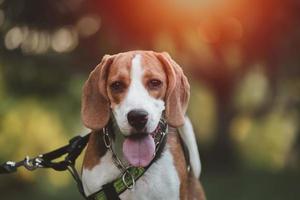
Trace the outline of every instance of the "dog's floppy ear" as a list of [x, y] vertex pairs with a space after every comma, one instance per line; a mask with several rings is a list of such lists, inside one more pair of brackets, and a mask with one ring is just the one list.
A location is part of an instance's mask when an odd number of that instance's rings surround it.
[[168, 85], [165, 99], [166, 105], [165, 116], [167, 121], [171, 126], [178, 127], [184, 125], [184, 118], [187, 108], [190, 95], [190, 86], [187, 79], [182, 70], [180, 66], [172, 59], [168, 53], [165, 52], [157, 54], [158, 58], [164, 65], [168, 80]]
[[85, 126], [93, 130], [98, 130], [104, 127], [108, 122], [110, 117], [109, 102], [107, 95], [106, 86], [107, 79], [108, 73], [108, 69], [111, 64], [113, 60], [113, 56], [105, 55], [102, 60], [90, 74], [88, 79], [85, 83], [83, 89], [82, 99], [81, 116], [83, 122]]

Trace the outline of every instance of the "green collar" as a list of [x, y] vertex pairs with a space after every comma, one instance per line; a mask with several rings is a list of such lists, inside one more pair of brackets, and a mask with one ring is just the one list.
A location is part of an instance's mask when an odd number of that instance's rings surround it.
[[109, 194], [107, 193], [116, 192], [117, 195], [120, 194], [129, 188], [133, 186], [134, 182], [136, 181], [145, 173], [146, 169], [147, 168], [141, 168], [133, 167], [128, 169], [128, 173], [124, 173], [127, 174], [118, 178], [114, 181], [111, 183], [104, 186], [103, 187], [100, 191], [88, 197], [89, 200], [110, 200], [109, 197], [110, 196], [114, 194]]

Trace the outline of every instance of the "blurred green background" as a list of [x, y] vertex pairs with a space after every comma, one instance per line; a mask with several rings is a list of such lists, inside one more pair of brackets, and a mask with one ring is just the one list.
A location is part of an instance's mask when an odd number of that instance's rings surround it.
[[[105, 54], [111, 54], [136, 49], [149, 49], [157, 51], [167, 51], [184, 69], [191, 83], [192, 90], [189, 113], [196, 131], [203, 168], [201, 179], [209, 200], [250, 200], [254, 199], [291, 200], [300, 199], [300, 140], [299, 136], [300, 112], [300, 5], [298, 0], [165, 0], [158, 1], [148, 0], [126, 0], [122, 1], [90, 0], [0, 0], [0, 163], [9, 159], [18, 160], [23, 159], [25, 155], [35, 156], [40, 153], [49, 151], [66, 143], [70, 137], [82, 133], [87, 133], [80, 120], [80, 106], [81, 88], [89, 73]], [[81, 199], [74, 183], [69, 174], [56, 172], [49, 170], [40, 170], [32, 173], [21, 170], [17, 174], [0, 176], [0, 199]]]

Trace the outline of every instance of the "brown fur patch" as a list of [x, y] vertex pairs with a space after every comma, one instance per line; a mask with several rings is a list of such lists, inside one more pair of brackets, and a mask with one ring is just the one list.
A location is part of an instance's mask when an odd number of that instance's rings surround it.
[[[157, 99], [161, 99], [164, 100], [167, 88], [167, 76], [164, 70], [164, 67], [154, 54], [146, 54], [142, 56], [142, 66], [144, 70], [143, 82], [144, 86], [148, 91], [151, 96]], [[148, 82], [152, 79], [157, 79], [161, 81], [162, 83], [162, 87], [158, 88], [159, 89], [151, 90], [148, 86]]]
[[181, 127], [184, 123], [184, 116], [188, 105], [190, 93], [190, 86], [188, 82], [187, 78], [184, 74], [180, 66], [171, 58], [169, 54], [165, 53], [157, 54], [157, 58], [162, 62], [165, 68], [165, 72], [168, 77], [168, 87], [165, 98], [166, 108], [165, 115], [167, 120], [169, 124], [175, 127]]
[[83, 162], [83, 168], [91, 170], [94, 166], [98, 165], [100, 161], [100, 158], [105, 154], [107, 150], [104, 144], [104, 142], [102, 138], [102, 133], [101, 131], [99, 132], [92, 132], [90, 136], [86, 152], [85, 153], [84, 159]]
[[186, 169], [186, 162], [184, 156], [183, 150], [181, 147], [180, 139], [176, 129], [172, 127], [169, 127], [168, 141], [169, 147], [170, 145], [170, 150], [172, 154], [174, 159], [174, 163], [177, 170], [178, 175], [180, 180], [180, 199], [185, 199], [184, 196], [186, 194], [187, 190], [186, 184], [187, 180], [187, 177], [188, 173]]
[[171, 152], [174, 158], [174, 164], [177, 170], [180, 181], [180, 199], [183, 200], [206, 200], [205, 195], [200, 182], [195, 177], [192, 172], [192, 169], [189, 173], [187, 170], [187, 166], [186, 161], [184, 155], [183, 149], [181, 144], [180, 137], [176, 129], [172, 127], [169, 127], [168, 143], [170, 147]]
[[[113, 108], [121, 102], [125, 97], [127, 93], [127, 90], [130, 84], [130, 72], [132, 56], [131, 54], [121, 54], [117, 56], [116, 57], [110, 68], [107, 79], [107, 88], [106, 88], [109, 100], [110, 100], [110, 106]], [[119, 81], [123, 83], [126, 87], [124, 91], [119, 93], [115, 93], [111, 91], [110, 86], [114, 81]]]

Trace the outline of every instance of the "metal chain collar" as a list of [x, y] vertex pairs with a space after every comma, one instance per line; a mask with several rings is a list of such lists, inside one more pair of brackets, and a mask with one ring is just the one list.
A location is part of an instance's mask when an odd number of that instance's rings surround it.
[[[122, 175], [122, 180], [127, 189], [133, 189], [135, 185], [135, 181], [134, 176], [130, 173], [129, 169], [133, 167], [131, 166], [126, 166], [117, 155], [112, 147], [112, 140], [107, 127], [103, 127], [103, 140], [106, 147], [108, 149], [112, 152], [112, 157], [115, 164], [117, 168], [121, 171]], [[155, 157], [158, 150], [159, 150], [163, 140], [166, 135], [168, 131], [168, 126], [165, 120], [164, 119], [160, 119], [159, 125], [158, 129], [152, 137], [154, 138], [155, 146], [155, 150], [154, 157]], [[129, 176], [131, 178], [132, 182], [132, 184], [127, 183], [125, 178]]]

